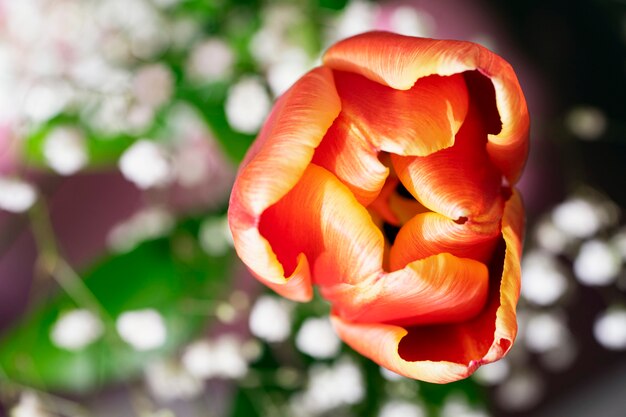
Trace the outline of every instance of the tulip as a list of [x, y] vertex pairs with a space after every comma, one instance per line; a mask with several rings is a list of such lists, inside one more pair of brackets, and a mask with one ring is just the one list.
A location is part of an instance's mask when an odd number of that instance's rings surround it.
[[510, 350], [517, 331], [515, 310], [520, 288], [520, 257], [524, 215], [521, 197], [514, 187], [527, 157], [529, 120], [525, 100], [513, 70], [504, 60], [481, 46], [468, 42], [425, 39], [373, 31], [338, 42], [325, 53], [322, 66], [311, 70], [280, 97], [241, 166], [231, 194], [229, 220], [237, 254], [259, 280], [284, 297], [301, 302], [311, 299], [314, 285], [331, 304], [331, 319], [339, 336], [355, 350], [394, 372], [423, 381], [442, 383], [466, 378], [481, 365], [500, 359]]

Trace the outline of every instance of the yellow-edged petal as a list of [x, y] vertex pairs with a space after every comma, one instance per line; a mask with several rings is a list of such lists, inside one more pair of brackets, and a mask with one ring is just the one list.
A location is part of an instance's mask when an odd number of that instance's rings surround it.
[[390, 273], [381, 273], [378, 277], [352, 285], [344, 284], [321, 288], [321, 294], [333, 304], [333, 311], [342, 318], [354, 322], [382, 322], [409, 325], [440, 323], [452, 323], [466, 320], [474, 316], [483, 308], [488, 290], [488, 272], [485, 264], [469, 259], [463, 259], [444, 253], [413, 262], [401, 270]]
[[324, 64], [336, 70], [357, 73], [377, 82], [399, 90], [406, 90], [412, 87], [418, 79], [435, 74], [444, 76], [475, 70], [490, 79], [494, 87], [496, 104], [501, 123], [501, 130], [497, 132], [489, 132], [487, 150], [496, 167], [502, 172], [512, 185], [517, 181], [524, 165], [528, 151], [529, 117], [526, 102], [515, 73], [509, 64], [497, 55], [477, 44], [468, 42], [417, 38], [382, 32], [371, 32], [358, 35], [335, 44], [326, 53], [323, 58]]
[[333, 314], [331, 320], [336, 331], [340, 338], [360, 354], [371, 359], [378, 364], [396, 373], [410, 378], [433, 383], [446, 383], [455, 381], [465, 378], [471, 374], [474, 369], [468, 369], [467, 365], [446, 361], [424, 361], [410, 362], [403, 359], [398, 353], [398, 347], [402, 340], [408, 333], [406, 329], [397, 325], [377, 323], [354, 323], [344, 320]]
[[516, 308], [519, 297], [521, 284], [521, 257], [525, 218], [524, 206], [519, 192], [513, 188], [513, 194], [506, 204], [502, 224], [502, 233], [506, 248], [500, 291], [500, 300], [496, 315], [496, 326], [493, 344], [483, 359], [483, 363], [493, 362], [503, 356], [514, 342], [517, 332]]
[[476, 223], [481, 223], [499, 221], [502, 212], [494, 209], [494, 205], [499, 205], [502, 179], [500, 174], [492, 163], [485, 149], [486, 137], [485, 127], [476, 103], [472, 102], [466, 119], [456, 136], [454, 146], [424, 157], [392, 155], [393, 165], [398, 176], [408, 191], [425, 206], [454, 220], [467, 219]]
[[349, 189], [327, 170], [312, 163], [307, 168], [301, 179], [287, 195], [265, 211], [259, 224], [259, 230], [268, 242], [288, 272], [297, 269], [299, 264], [296, 260], [302, 253], [306, 256], [312, 271], [311, 275], [313, 283], [323, 286], [344, 283], [353, 284], [367, 279], [380, 271], [383, 257], [384, 240], [381, 232], [373, 222], [368, 212], [356, 199]]
[[331, 71], [324, 67], [314, 69], [297, 81], [292, 88], [279, 99], [258, 137], [246, 156], [232, 190], [228, 217], [237, 253], [242, 260], [260, 280], [271, 286], [283, 296], [297, 300], [308, 300], [312, 294], [308, 267], [303, 263], [293, 270], [296, 274], [286, 278], [283, 268], [266, 239], [258, 232], [258, 223], [263, 212], [289, 192], [300, 179], [311, 160], [315, 150], [340, 111], [340, 101], [336, 92]]
[[313, 163], [323, 167], [336, 175], [354, 194], [357, 199], [362, 205], [366, 206], [376, 199], [389, 173], [389, 169], [380, 162], [376, 151], [363, 136], [361, 131], [357, 129], [347, 121], [343, 112], [335, 121], [314, 154]]
[[432, 212], [418, 214], [401, 228], [390, 251], [390, 267], [392, 271], [403, 268], [408, 264], [416, 260], [421, 259], [440, 253], [449, 253], [461, 258], [473, 259], [488, 264], [500, 236], [500, 222], [493, 222], [486, 225], [475, 225], [468, 221], [462, 224], [454, 221], [440, 214]]
[[403, 91], [370, 80], [359, 74], [335, 71], [335, 82], [342, 101], [342, 115], [347, 122], [350, 131], [357, 131], [368, 140], [372, 148], [401, 155], [414, 155], [425, 156], [442, 149], [452, 146], [454, 139], [466, 116], [468, 105], [468, 95], [464, 77], [460, 74], [443, 77], [437, 75], [421, 78], [410, 89]]

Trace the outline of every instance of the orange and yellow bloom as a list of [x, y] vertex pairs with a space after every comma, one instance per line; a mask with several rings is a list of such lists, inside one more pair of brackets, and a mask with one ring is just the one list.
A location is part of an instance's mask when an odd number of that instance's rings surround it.
[[524, 214], [521, 199], [514, 187], [527, 157], [529, 119], [525, 100], [513, 70], [502, 58], [473, 43], [415, 38], [374, 31], [341, 41], [326, 51], [322, 65], [306, 74], [279, 99], [243, 163], [231, 194], [229, 221], [238, 255], [260, 281], [287, 298], [304, 302], [312, 297], [313, 284], [332, 305], [332, 321], [340, 337], [357, 351], [389, 369], [406, 376], [432, 382], [448, 382], [466, 377], [482, 364], [498, 360], [510, 349], [517, 331], [515, 310], [520, 288], [520, 256]]

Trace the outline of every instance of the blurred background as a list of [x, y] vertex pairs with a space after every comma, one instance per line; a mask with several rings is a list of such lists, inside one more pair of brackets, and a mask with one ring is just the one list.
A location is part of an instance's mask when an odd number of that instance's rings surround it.
[[[83, 416], [192, 417], [196, 416], [261, 417], [275, 416], [418, 417], [626, 416], [626, 76], [626, 6], [621, 0], [399, 1], [388, 2], [315, 0], [0, 0], [0, 416], [26, 417]], [[277, 97], [305, 72], [318, 64], [324, 48], [342, 38], [376, 28], [416, 36], [470, 40], [487, 46], [513, 64], [526, 94], [532, 118], [531, 155], [520, 185], [528, 211], [518, 343], [506, 359], [482, 368], [469, 380], [442, 386], [412, 381], [383, 370], [341, 344], [330, 327], [327, 304], [321, 299], [302, 305], [280, 299], [253, 280], [234, 255], [225, 217], [228, 195], [238, 164]]]

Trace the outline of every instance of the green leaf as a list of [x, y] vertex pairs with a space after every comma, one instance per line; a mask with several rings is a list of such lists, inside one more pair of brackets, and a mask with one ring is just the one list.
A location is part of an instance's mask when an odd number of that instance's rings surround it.
[[[190, 340], [204, 324], [206, 316], [190, 313], [184, 303], [191, 298], [209, 298], [220, 293], [227, 281], [232, 254], [219, 258], [211, 258], [201, 255], [197, 247], [188, 252], [184, 262], [176, 257], [176, 239], [185, 239], [184, 233], [172, 241], [164, 239], [144, 243], [129, 253], [110, 257], [97, 265], [84, 275], [84, 283], [97, 299], [103, 311], [102, 318], [105, 325], [105, 333], [99, 340], [79, 351], [69, 351], [55, 346], [50, 339], [52, 327], [62, 313], [78, 307], [68, 295], [61, 294], [49, 303], [42, 306], [6, 335], [0, 343], [0, 365], [4, 372], [2, 377], [14, 382], [47, 390], [59, 390], [77, 392], [85, 392], [111, 381], [123, 380], [138, 374], [150, 360], [172, 352], [182, 344]], [[115, 329], [115, 319], [124, 311], [153, 308], [162, 315], [167, 331], [167, 342], [160, 348], [144, 352], [138, 352], [120, 338]]]
[[231, 401], [232, 407], [230, 414], [230, 417], [259, 417], [264, 414], [258, 408], [262, 405], [256, 403], [250, 396], [250, 395], [246, 389], [240, 388], [237, 392], [232, 402]]
[[317, 0], [317, 3], [320, 8], [324, 8], [333, 10], [337, 11], [341, 10], [345, 8], [348, 2], [348, 0]]

